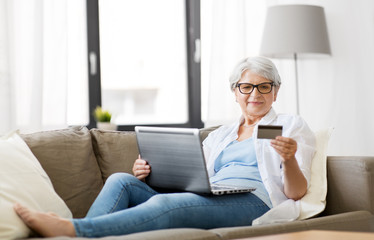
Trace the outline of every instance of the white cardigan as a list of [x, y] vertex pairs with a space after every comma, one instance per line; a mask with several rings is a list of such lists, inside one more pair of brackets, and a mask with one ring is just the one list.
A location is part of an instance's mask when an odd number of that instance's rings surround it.
[[[283, 187], [284, 183], [282, 167], [280, 155], [270, 145], [270, 140], [266, 139], [257, 139], [258, 126], [254, 128], [253, 134], [259, 171], [264, 184], [273, 206], [272, 209], [258, 219], [254, 220], [253, 225], [280, 222], [291, 221], [297, 219], [300, 214], [300, 210], [299, 201], [290, 200], [285, 196]], [[309, 186], [311, 171], [311, 162], [315, 152], [315, 136], [306, 123], [300, 116], [281, 114], [277, 115], [272, 108], [268, 114], [261, 119], [258, 125], [283, 125], [283, 131], [282, 136], [293, 138], [298, 143], [296, 155], [296, 158], [302, 172], [307, 180]], [[207, 163], [207, 167], [209, 176], [214, 175], [214, 162], [225, 147], [238, 137], [238, 130], [240, 125], [244, 120], [242, 116], [240, 120], [230, 125], [224, 125], [209, 134], [203, 143], [204, 153]]]

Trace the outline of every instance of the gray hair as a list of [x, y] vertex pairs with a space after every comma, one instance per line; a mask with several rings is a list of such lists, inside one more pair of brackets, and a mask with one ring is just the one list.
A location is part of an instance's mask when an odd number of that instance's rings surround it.
[[242, 60], [235, 66], [233, 71], [229, 79], [231, 91], [235, 91], [236, 85], [240, 80], [243, 72], [247, 70], [252, 72], [273, 82], [275, 86], [279, 87], [281, 84], [281, 80], [276, 67], [273, 62], [269, 59], [264, 57], [256, 56], [258, 57], [252, 57], [246, 58]]

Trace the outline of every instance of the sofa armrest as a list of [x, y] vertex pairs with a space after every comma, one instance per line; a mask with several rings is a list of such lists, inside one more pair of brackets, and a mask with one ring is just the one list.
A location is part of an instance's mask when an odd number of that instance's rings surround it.
[[324, 214], [328, 215], [352, 211], [363, 210], [367, 210], [374, 214], [374, 157], [356, 156], [329, 156], [327, 159], [327, 176], [328, 182], [327, 205]]

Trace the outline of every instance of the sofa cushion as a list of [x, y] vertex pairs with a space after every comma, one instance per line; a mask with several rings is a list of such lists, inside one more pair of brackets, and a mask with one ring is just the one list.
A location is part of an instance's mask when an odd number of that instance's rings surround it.
[[329, 156], [327, 161], [328, 181], [327, 207], [324, 213], [329, 215], [338, 213], [361, 210], [366, 210], [374, 213], [374, 156]]
[[215, 130], [219, 128], [221, 126], [210, 126], [212, 127], [208, 127], [200, 129], [200, 135], [201, 141], [204, 141], [205, 139], [209, 134], [210, 133]]
[[94, 149], [101, 171], [104, 183], [111, 174], [118, 172], [123, 172], [132, 173], [132, 167], [134, 162], [137, 158], [139, 153], [137, 145], [135, 132], [131, 131], [107, 131], [96, 129], [91, 129], [92, 138]]
[[26, 144], [16, 132], [13, 132], [0, 138], [0, 229], [0, 239], [14, 239], [28, 236], [30, 231], [17, 215], [13, 209], [14, 203], [19, 203], [32, 209], [44, 212], [52, 211], [61, 216], [67, 218], [71, 218], [72, 214], [64, 202], [55, 192], [48, 176], [39, 163]]
[[326, 167], [328, 143], [333, 130], [333, 128], [327, 128], [329, 129], [320, 130], [315, 132], [316, 140], [316, 152], [312, 160], [310, 185], [306, 195], [301, 199], [300, 204], [301, 211], [299, 219], [306, 219], [314, 216], [320, 213], [324, 210], [326, 205], [327, 185], [327, 167]]
[[[132, 167], [134, 162], [137, 158], [139, 154], [136, 139], [136, 135], [134, 131], [108, 131], [96, 129], [91, 129], [92, 138], [94, 149], [102, 174], [104, 183], [111, 174], [118, 172], [126, 172], [132, 174]], [[205, 139], [210, 132], [219, 127], [215, 126], [214, 127], [206, 128], [201, 129], [200, 134], [202, 140]]]
[[49, 176], [56, 191], [68, 205], [75, 218], [84, 217], [92, 203], [95, 199], [103, 185], [100, 170], [92, 148], [91, 136], [89, 130], [84, 127], [75, 127], [73, 128], [50, 131], [40, 132], [22, 135], [22, 137], [29, 146], [31, 150], [39, 161]]

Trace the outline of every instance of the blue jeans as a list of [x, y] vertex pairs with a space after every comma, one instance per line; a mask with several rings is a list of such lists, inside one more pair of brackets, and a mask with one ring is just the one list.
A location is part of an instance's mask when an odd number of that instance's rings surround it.
[[84, 237], [101, 237], [111, 235], [123, 235], [138, 232], [171, 228], [201, 228], [206, 229], [222, 227], [241, 226], [249, 226], [255, 218], [259, 217], [269, 210], [266, 204], [253, 194], [247, 193], [217, 196], [209, 195], [200, 195], [192, 193], [181, 193], [161, 194], [152, 189], [148, 185], [129, 174], [123, 173], [117, 173], [110, 176], [100, 193], [88, 212], [86, 217], [82, 219], [73, 219], [72, 222], [75, 228], [77, 236]]

